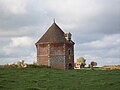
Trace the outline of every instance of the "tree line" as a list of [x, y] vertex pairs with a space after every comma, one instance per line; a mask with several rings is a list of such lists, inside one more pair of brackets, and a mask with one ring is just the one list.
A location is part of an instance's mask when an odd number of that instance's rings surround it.
[[[86, 59], [82, 57], [81, 57], [77, 59], [76, 66], [80, 68], [85, 68], [86, 63]], [[89, 65], [88, 63], [88, 67], [92, 69], [96, 66], [97, 66], [97, 62], [93, 61], [91, 61]]]

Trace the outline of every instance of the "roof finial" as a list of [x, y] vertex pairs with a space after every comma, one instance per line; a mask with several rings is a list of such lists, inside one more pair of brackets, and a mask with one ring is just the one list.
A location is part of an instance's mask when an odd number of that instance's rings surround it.
[[55, 17], [53, 20], [54, 24], [55, 22]]

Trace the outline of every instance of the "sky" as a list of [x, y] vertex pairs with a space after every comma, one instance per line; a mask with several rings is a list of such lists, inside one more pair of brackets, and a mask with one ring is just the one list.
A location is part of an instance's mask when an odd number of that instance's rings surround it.
[[71, 32], [72, 34], [72, 39], [75, 43], [75, 62], [78, 57], [83, 57], [86, 59], [86, 63], [88, 64], [92, 61], [96, 61], [98, 64], [98, 66], [111, 65], [116, 65], [120, 64], [120, 0], [0, 0], [0, 64], [15, 63], [21, 59], [25, 60], [26, 63], [33, 63], [33, 61], [36, 61], [36, 49], [35, 44], [53, 23], [53, 19], [55, 18], [56, 22], [59, 26], [64, 32]]

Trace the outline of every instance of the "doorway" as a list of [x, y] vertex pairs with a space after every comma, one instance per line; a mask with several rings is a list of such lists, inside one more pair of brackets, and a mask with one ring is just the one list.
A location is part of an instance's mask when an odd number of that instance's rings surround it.
[[70, 62], [68, 65], [68, 69], [72, 69], [72, 64]]

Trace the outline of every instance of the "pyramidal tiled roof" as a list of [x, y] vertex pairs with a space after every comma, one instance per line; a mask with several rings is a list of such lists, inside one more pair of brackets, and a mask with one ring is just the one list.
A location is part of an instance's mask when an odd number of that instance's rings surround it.
[[70, 42], [66, 40], [65, 35], [65, 34], [55, 22], [54, 22], [47, 31], [38, 41], [36, 44], [40, 44], [49, 43], [70, 43]]

